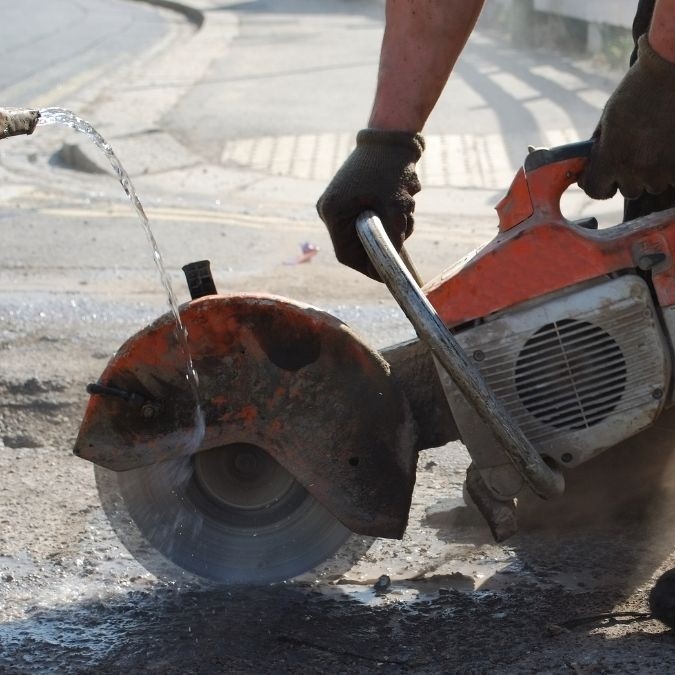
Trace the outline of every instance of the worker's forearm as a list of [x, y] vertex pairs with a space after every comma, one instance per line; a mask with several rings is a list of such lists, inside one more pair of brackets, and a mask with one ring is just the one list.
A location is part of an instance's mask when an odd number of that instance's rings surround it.
[[649, 32], [649, 43], [656, 52], [665, 59], [675, 64], [675, 0], [656, 0]]
[[369, 124], [371, 128], [417, 132], [421, 131], [442, 90], [463, 47], [474, 26], [483, 4], [483, 0], [386, 0], [386, 22], [381, 54], [377, 89]]

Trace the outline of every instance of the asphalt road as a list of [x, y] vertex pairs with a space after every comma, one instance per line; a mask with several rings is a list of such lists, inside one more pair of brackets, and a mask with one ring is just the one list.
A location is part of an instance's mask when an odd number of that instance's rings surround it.
[[[110, 355], [128, 337], [167, 309], [151, 252], [118, 184], [107, 174], [87, 174], [64, 165], [63, 145], [76, 143], [72, 131], [40, 127], [34, 136], [0, 142], [0, 484], [0, 673], [409, 672], [663, 672], [675, 669], [672, 634], [646, 616], [646, 594], [659, 571], [672, 566], [671, 493], [657, 509], [613, 508], [636, 485], [634, 468], [642, 464], [667, 473], [668, 457], [650, 456], [651, 446], [609, 456], [571, 483], [579, 500], [535, 507], [536, 515], [512, 541], [495, 545], [481, 520], [461, 505], [462, 479], [469, 458], [458, 442], [421, 455], [409, 529], [402, 541], [379, 540], [338, 583], [305, 581], [255, 589], [227, 589], [191, 581], [172, 583], [157, 578], [128, 553], [103, 513], [92, 467], [70, 453], [87, 399], [85, 384], [96, 380]], [[410, 328], [383, 287], [337, 265], [313, 205], [330, 171], [367, 115], [382, 24], [381, 3], [350, 0], [255, 2], [196, 2], [207, 19], [201, 31], [187, 30], [182, 19], [136, 3], [90, 1], [11, 9], [42, 23], [39, 31], [24, 23], [26, 69], [25, 92], [5, 103], [67, 104], [94, 121], [131, 169], [180, 300], [188, 299], [180, 267], [191, 260], [210, 258], [220, 292], [271, 292], [323, 307], [348, 323], [376, 348], [410, 337]], [[586, 136], [617, 74], [596, 72], [585, 60], [510, 47], [490, 30], [476, 33], [431, 122], [417, 231], [409, 247], [426, 279], [493, 236], [497, 224], [491, 209], [507, 187], [527, 143], [560, 142]], [[616, 206], [594, 204], [577, 195], [571, 203], [582, 211], [616, 217]], [[293, 265], [306, 240], [321, 249], [310, 264]], [[390, 593], [378, 596], [371, 587], [381, 574], [391, 575]], [[31, 52], [29, 42], [51, 39], [52, 48]], [[72, 54], [61, 67], [57, 54]]]
[[147, 5], [116, 0], [24, 0], [4, 5], [0, 27], [0, 59], [3, 65], [0, 75], [0, 89], [3, 105], [9, 107], [51, 105], [63, 104], [68, 96], [106, 71], [113, 69], [165, 35], [167, 31], [167, 17]]

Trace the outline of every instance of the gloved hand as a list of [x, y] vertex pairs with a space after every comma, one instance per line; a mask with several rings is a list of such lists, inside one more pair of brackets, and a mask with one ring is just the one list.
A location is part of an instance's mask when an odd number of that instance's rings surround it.
[[371, 209], [380, 217], [387, 233], [397, 250], [401, 250], [404, 240], [412, 233], [414, 204], [413, 195], [420, 191], [421, 187], [415, 171], [415, 163], [419, 160], [424, 149], [424, 141], [422, 135], [408, 132], [365, 129], [357, 133], [357, 146], [339, 170], [317, 203], [317, 212], [328, 228], [337, 258], [341, 262], [375, 279], [379, 278], [359, 240], [355, 227], [356, 217], [365, 210]]
[[666, 61], [651, 48], [646, 35], [642, 35], [638, 42], [638, 58], [607, 102], [594, 136], [595, 140], [588, 163], [578, 182], [581, 188], [592, 198], [605, 199], [613, 196], [618, 188], [627, 199], [637, 198], [645, 191], [652, 194], [660, 194], [670, 185], [675, 185], [675, 74], [675, 64]]

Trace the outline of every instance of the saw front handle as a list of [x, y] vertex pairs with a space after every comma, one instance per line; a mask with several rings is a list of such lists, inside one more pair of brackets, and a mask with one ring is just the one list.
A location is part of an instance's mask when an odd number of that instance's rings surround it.
[[544, 499], [564, 492], [564, 480], [560, 472], [548, 466], [507, 412], [485, 381], [481, 374], [467, 357], [407, 269], [388, 237], [378, 216], [373, 211], [366, 211], [357, 218], [356, 227], [360, 239], [371, 261], [395, 299], [410, 321], [421, 339], [425, 341], [432, 353], [457, 385], [462, 393], [496, 437], [516, 469], [535, 493]]

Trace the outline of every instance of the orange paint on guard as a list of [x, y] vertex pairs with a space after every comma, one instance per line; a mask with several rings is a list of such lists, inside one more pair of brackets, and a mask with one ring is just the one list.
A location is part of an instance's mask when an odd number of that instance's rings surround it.
[[[249, 294], [228, 296], [208, 296], [181, 306], [181, 317], [188, 331], [194, 366], [199, 376], [199, 398], [207, 430], [200, 446], [175, 442], [193, 434], [195, 401], [185, 379], [185, 359], [177, 345], [173, 321], [166, 315], [131, 338], [106, 367], [99, 381], [157, 401], [158, 413], [146, 418], [139, 409], [116, 397], [92, 395], [76, 444], [78, 456], [114, 470], [127, 470], [190, 455], [201, 450], [241, 443], [258, 445], [283, 466], [351, 530], [369, 536], [401, 537], [405, 527], [414, 485], [417, 437], [409, 406], [381, 357], [334, 317], [314, 308], [281, 298]], [[349, 460], [354, 457], [369, 458], [355, 467]]]
[[250, 405], [246, 405], [241, 408], [237, 414], [236, 417], [246, 423], [252, 423], [256, 421], [259, 414], [258, 409], [254, 406]]

